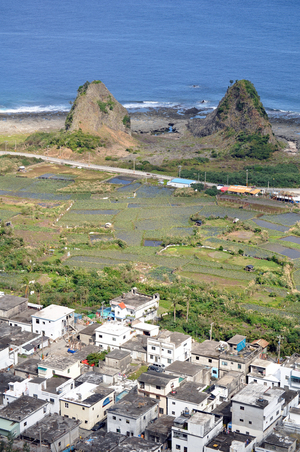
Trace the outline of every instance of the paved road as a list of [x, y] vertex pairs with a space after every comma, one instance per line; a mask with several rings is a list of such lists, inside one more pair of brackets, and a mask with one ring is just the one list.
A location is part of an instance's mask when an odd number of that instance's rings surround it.
[[[121, 168], [98, 165], [93, 164], [83, 163], [79, 161], [75, 161], [66, 159], [49, 157], [49, 156], [28, 153], [5, 151], [0, 151], [0, 155], [5, 155], [5, 154], [39, 158], [47, 162], [54, 162], [60, 164], [67, 164], [73, 166], [90, 169], [108, 172], [127, 175], [132, 175], [141, 177], [146, 178], [150, 177], [160, 179], [170, 180], [175, 178], [171, 176], [163, 175], [141, 171]], [[275, 191], [291, 192], [297, 195], [300, 195], [300, 188], [272, 188], [268, 189], [265, 187], [258, 187], [258, 188], [266, 190], [270, 192]], [[216, 184], [205, 182], [208, 187], [216, 185]]]
[[146, 172], [142, 171], [113, 167], [84, 163], [82, 162], [59, 158], [55, 158], [47, 156], [29, 153], [16, 152], [4, 151], [0, 151], [0, 155], [14, 155], [28, 157], [34, 157], [42, 159], [48, 162], [54, 162], [60, 164], [66, 164], [78, 167], [97, 170], [127, 175], [133, 175], [141, 177], [151, 177], [160, 179], [162, 178], [168, 180], [174, 179], [170, 176], [164, 176]]

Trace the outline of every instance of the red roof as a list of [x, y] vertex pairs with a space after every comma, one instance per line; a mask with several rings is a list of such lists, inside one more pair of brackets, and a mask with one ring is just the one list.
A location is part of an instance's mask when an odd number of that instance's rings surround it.
[[259, 339], [254, 341], [250, 344], [256, 344], [260, 345], [263, 349], [267, 347], [269, 344], [270, 343], [263, 339]]
[[121, 302], [118, 306], [122, 309], [125, 309], [126, 307], [124, 303], [125, 302]]
[[221, 188], [221, 192], [223, 193], [227, 191], [229, 187], [227, 186], [225, 186]]

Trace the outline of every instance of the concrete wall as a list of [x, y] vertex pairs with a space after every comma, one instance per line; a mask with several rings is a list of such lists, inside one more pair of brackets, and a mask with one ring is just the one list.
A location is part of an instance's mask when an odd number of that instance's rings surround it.
[[60, 452], [67, 448], [67, 446], [72, 445], [79, 437], [79, 426], [76, 426], [76, 427], [53, 443], [51, 445], [51, 452]]
[[118, 432], [125, 435], [129, 432], [129, 436], [137, 436], [144, 432], [147, 426], [151, 420], [155, 419], [158, 415], [158, 407], [159, 406], [155, 405], [137, 419], [130, 418], [125, 414], [120, 415], [113, 413], [107, 413], [107, 432]]

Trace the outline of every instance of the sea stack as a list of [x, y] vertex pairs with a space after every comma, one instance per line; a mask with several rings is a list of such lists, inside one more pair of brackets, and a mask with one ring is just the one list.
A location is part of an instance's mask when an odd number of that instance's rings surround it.
[[101, 136], [109, 134], [127, 134], [131, 135], [130, 118], [127, 111], [114, 97], [102, 82], [98, 81], [88, 82], [78, 88], [78, 94], [66, 119], [65, 126], [66, 130], [73, 131], [81, 129], [85, 133]]

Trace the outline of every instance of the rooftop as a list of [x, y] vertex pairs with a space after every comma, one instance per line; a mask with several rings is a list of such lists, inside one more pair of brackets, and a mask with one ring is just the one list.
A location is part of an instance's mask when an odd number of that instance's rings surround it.
[[128, 356], [130, 356], [130, 352], [124, 350], [114, 349], [106, 355], [106, 358], [110, 358], [118, 360], [122, 360], [124, 358]]
[[28, 298], [20, 297], [12, 295], [5, 295], [1, 297], [0, 298], [0, 310], [4, 311], [8, 311], [13, 308], [17, 306], [26, 302], [28, 302]]
[[96, 332], [100, 333], [104, 333], [116, 335], [121, 335], [133, 330], [129, 327], [125, 326], [123, 323], [116, 321], [108, 321], [110, 322], [106, 322], [101, 325], [100, 324], [96, 330]]
[[245, 405], [249, 405], [254, 406], [261, 408], [265, 408], [273, 399], [278, 399], [283, 396], [285, 391], [283, 389], [275, 388], [270, 388], [266, 389], [264, 385], [256, 384], [251, 384], [246, 386], [238, 393], [233, 397], [232, 401], [241, 403]]
[[43, 400], [27, 396], [21, 396], [2, 409], [0, 413], [0, 418], [11, 420], [17, 422], [19, 422], [26, 418], [42, 407], [48, 404]]
[[76, 387], [72, 390], [67, 393], [61, 400], [77, 403], [85, 405], [89, 407], [101, 400], [109, 395], [114, 393], [114, 390], [105, 386], [101, 385], [96, 385], [88, 382], [84, 382], [79, 386]]
[[75, 450], [85, 452], [99, 452], [100, 449], [103, 452], [109, 452], [113, 451], [115, 447], [122, 443], [126, 437], [118, 433], [112, 432], [105, 433], [99, 430], [92, 433], [80, 441], [75, 445]]
[[146, 429], [149, 432], [168, 436], [174, 423], [175, 417], [173, 416], [165, 415], [161, 415], [160, 417], [156, 419], [151, 423], [149, 423]]
[[211, 440], [211, 441], [206, 444], [206, 447], [211, 449], [218, 450], [224, 452], [230, 452], [232, 443], [233, 441], [237, 441], [243, 443], [243, 444], [247, 443], [248, 444], [254, 441], [255, 437], [245, 434], [234, 432], [227, 433], [221, 432]]
[[296, 369], [296, 368], [300, 369], [300, 354], [294, 353], [291, 357], [284, 361], [285, 362], [281, 365], [284, 367], [288, 367]]
[[268, 343], [265, 339], [260, 339], [256, 340], [250, 343], [253, 345], [257, 345], [256, 344], [260, 346], [264, 349], [265, 348], [269, 345], [269, 341]]
[[168, 398], [184, 401], [192, 403], [197, 404], [201, 403], [209, 397], [209, 394], [200, 391], [206, 387], [198, 383], [192, 382], [184, 382], [181, 386], [172, 391], [168, 394]]
[[150, 332], [159, 329], [159, 327], [158, 325], [154, 325], [141, 322], [134, 324], [134, 328], [137, 329], [142, 330], [148, 332]]
[[119, 401], [113, 407], [109, 408], [108, 413], [113, 414], [124, 415], [131, 418], [136, 419], [138, 418], [149, 410], [154, 406], [158, 404], [157, 400], [146, 397], [139, 396], [134, 392], [128, 394]]
[[268, 448], [269, 445], [274, 446], [279, 446], [281, 450], [281, 448], [288, 448], [293, 444], [295, 443], [296, 439], [291, 437], [285, 433], [282, 433], [278, 431], [274, 430], [271, 434], [267, 436], [261, 445], [261, 447]]
[[192, 376], [194, 376], [201, 372], [205, 369], [207, 369], [207, 367], [203, 365], [198, 365], [187, 361], [181, 362], [183, 361], [174, 361], [174, 362], [167, 367], [166, 367], [165, 371], [168, 372], [172, 372], [175, 374], [177, 373], [181, 375]]
[[231, 406], [232, 404], [231, 400], [229, 401], [224, 401], [213, 410], [212, 413], [218, 415], [228, 418], [232, 418]]
[[103, 383], [103, 375], [93, 371], [89, 371], [89, 372], [84, 373], [75, 379], [75, 387], [76, 387], [85, 382], [91, 383], [97, 385]]
[[197, 181], [193, 180], [186, 179], [180, 178], [175, 178], [170, 181], [173, 183], [190, 184], [197, 183]]
[[33, 374], [38, 374], [38, 365], [42, 362], [38, 359], [32, 358], [30, 358], [20, 363], [15, 366], [15, 370], [19, 370], [25, 372], [27, 372]]
[[208, 357], [219, 358], [221, 351], [221, 345], [219, 342], [215, 341], [205, 340], [205, 341], [201, 343], [196, 343], [192, 348], [192, 352], [190, 353], [194, 354]]
[[161, 373], [154, 371], [148, 371], [143, 373], [138, 377], [138, 381], [152, 385], [158, 385], [162, 387], [166, 387], [170, 382], [174, 380], [178, 380], [178, 376], [171, 375], [169, 374]]
[[19, 327], [11, 327], [12, 329], [11, 333], [8, 335], [2, 335], [1, 332], [1, 328], [0, 331], [0, 349], [6, 348], [8, 346], [15, 346], [17, 347], [27, 343], [39, 337], [39, 334], [34, 333], [26, 331], [20, 331]]
[[52, 304], [45, 308], [32, 314], [32, 317], [45, 319], [50, 321], [54, 321], [58, 320], [63, 317], [69, 315], [75, 311], [74, 309], [71, 309], [64, 306], [56, 305]]
[[143, 336], [139, 335], [140, 336], [134, 337], [126, 342], [122, 345], [122, 349], [127, 349], [131, 351], [134, 351], [144, 353], [147, 351], [147, 336]]
[[237, 345], [241, 342], [245, 340], [246, 340], [246, 336], [239, 335], [237, 334], [227, 341], [229, 343], [227, 344], [233, 345]]
[[95, 334], [95, 330], [99, 327], [99, 323], [95, 323], [97, 322], [94, 323], [89, 325], [85, 328], [81, 330], [80, 331], [80, 335], [88, 335], [93, 336]]
[[275, 364], [273, 362], [266, 360], [258, 358], [256, 358], [251, 364], [251, 366], [261, 367], [262, 368], [266, 368], [270, 366], [271, 364]]
[[55, 394], [57, 393], [57, 388], [66, 383], [69, 379], [65, 377], [52, 377], [47, 379], [38, 377], [30, 380], [29, 384], [33, 383], [37, 384], [41, 384], [42, 382], [46, 381], [46, 387], [45, 391]]
[[215, 386], [227, 387], [228, 386], [235, 380], [238, 379], [240, 379], [242, 375], [240, 372], [235, 371], [231, 371], [227, 373], [221, 378], [216, 382], [215, 381]]
[[[125, 437], [127, 438], [118, 445], [114, 450], [113, 448], [113, 452], [131, 452], [135, 451], [142, 452], [153, 452], [158, 450], [160, 445], [160, 443], [159, 443], [148, 441], [140, 437]], [[102, 452], [103, 449], [101, 447], [101, 452]]]
[[77, 420], [67, 417], [61, 416], [57, 414], [52, 414], [46, 416], [42, 419], [32, 426], [26, 429], [22, 436], [25, 439], [32, 441], [40, 441], [40, 429], [42, 432], [42, 439], [43, 443], [50, 445], [61, 437], [70, 432], [74, 429], [80, 425], [81, 421]]
[[60, 355], [46, 357], [43, 361], [39, 361], [39, 367], [46, 368], [48, 368], [62, 370], [68, 369], [67, 368], [80, 360], [80, 359], [77, 353], [73, 354], [68, 355], [70, 356], [58, 356]]
[[32, 308], [28, 308], [16, 315], [11, 317], [9, 317], [10, 321], [14, 322], [20, 322], [28, 324], [31, 324], [32, 320], [32, 317], [31, 317], [34, 312]]
[[[110, 303], [112, 305], [119, 305], [122, 303], [126, 305], [124, 306], [130, 306], [134, 308], [136, 308], [140, 307], [154, 299], [154, 297], [143, 294], [137, 292], [136, 288], [133, 288], [132, 290], [127, 293], [123, 293], [122, 295], [111, 300]], [[157, 302], [159, 298], [160, 297], [158, 297]]]
[[175, 344], [176, 349], [177, 348], [185, 341], [192, 337], [179, 332], [173, 332], [166, 330], [161, 330], [157, 336], [155, 337], [148, 337], [148, 341], [157, 341], [162, 342], [171, 343]]
[[10, 372], [6, 373], [0, 373], [0, 394], [9, 389], [9, 383], [18, 382], [20, 382], [24, 380], [24, 378], [14, 375]]

